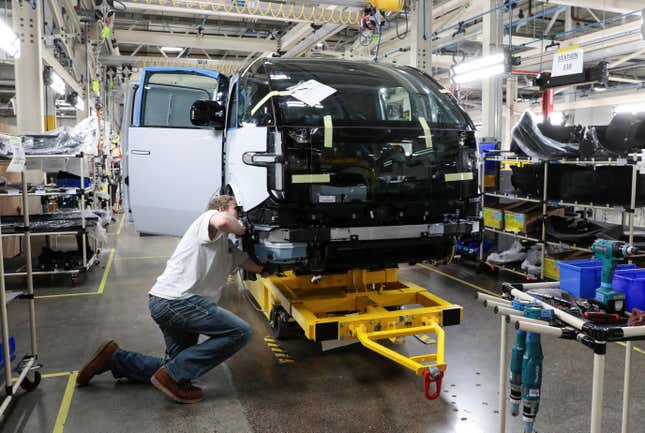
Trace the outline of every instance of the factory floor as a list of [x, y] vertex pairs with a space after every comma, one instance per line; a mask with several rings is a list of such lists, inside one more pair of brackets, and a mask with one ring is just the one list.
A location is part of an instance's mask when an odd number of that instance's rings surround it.
[[[255, 333], [247, 348], [203, 377], [206, 399], [195, 405], [176, 405], [151, 386], [115, 382], [109, 373], [95, 378], [89, 387], [76, 388], [73, 383], [76, 372], [104, 339], [114, 338], [123, 348], [161, 355], [164, 350], [161, 333], [147, 314], [147, 293], [177, 242], [177, 238], [138, 236], [130, 227], [117, 222], [110, 227], [110, 242], [101, 255], [101, 263], [75, 288], [67, 280], [39, 281], [37, 295], [38, 342], [44, 377], [39, 387], [31, 393], [22, 393], [0, 425], [1, 433], [123, 433], [127, 432], [182, 433], [277, 433], [324, 432], [495, 433], [498, 422], [497, 398], [499, 318], [474, 301], [477, 288], [497, 292], [500, 281], [514, 278], [510, 275], [478, 274], [474, 266], [458, 263], [438, 268], [416, 266], [401, 268], [400, 277], [423, 286], [440, 296], [465, 307], [465, 318], [461, 325], [446, 328], [447, 369], [440, 400], [428, 401], [423, 397], [422, 378], [357, 344], [324, 352], [320, 345], [300, 339], [279, 342], [295, 362], [280, 363], [264, 339], [271, 334], [265, 319], [233, 283], [227, 289], [222, 304], [252, 324]], [[589, 432], [592, 353], [579, 344], [544, 337], [543, 397], [535, 430], [541, 433]], [[625, 348], [611, 343], [608, 350], [603, 432], [619, 432]], [[631, 433], [643, 431], [639, 418], [645, 409], [645, 388], [639, 379], [645, 368], [645, 351], [638, 348], [633, 352], [631, 419]], [[18, 352], [24, 352], [28, 339], [26, 304], [16, 301], [9, 305], [10, 330], [18, 342]], [[428, 349], [421, 341], [411, 338], [397, 349], [415, 355]], [[521, 420], [508, 418], [508, 432], [521, 432]]]

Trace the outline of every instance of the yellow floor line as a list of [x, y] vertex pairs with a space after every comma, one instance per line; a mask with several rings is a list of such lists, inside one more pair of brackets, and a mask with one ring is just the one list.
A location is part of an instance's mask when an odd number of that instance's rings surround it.
[[102, 295], [104, 291], [105, 286], [114, 258], [116, 249], [112, 249], [108, 258], [108, 260], [101, 279], [98, 290], [95, 292], [87, 292], [67, 293], [63, 294], [41, 295], [35, 296], [34, 299], [48, 299], [70, 297], [80, 296], [97, 295]]
[[288, 353], [285, 349], [280, 346], [274, 338], [266, 336], [264, 340], [267, 345], [277, 359], [280, 364], [289, 363], [293, 363], [296, 361]]
[[[443, 272], [431, 267], [421, 264], [416, 264], [418, 266], [441, 275], [459, 282], [470, 287], [475, 289], [489, 294], [493, 296], [499, 297], [499, 294], [488, 290], [474, 284], [466, 281], [454, 276]], [[636, 346], [632, 345], [633, 350], [638, 353], [645, 355], [645, 350], [642, 349]], [[615, 342], [625, 348], [626, 344], [622, 342]]]
[[53, 378], [65, 376], [68, 376], [74, 373], [75, 372], [56, 372], [58, 373], [54, 373], [42, 374], [42, 378]]
[[112, 249], [106, 265], [97, 293], [102, 294], [104, 290], [107, 279], [110, 271], [115, 254], [116, 250]]
[[[58, 373], [54, 373], [42, 374], [41, 377], [43, 379], [54, 378], [66, 376], [68, 376], [73, 373], [71, 372], [56, 372]], [[12, 381], [13, 382], [15, 382], [18, 378], [13, 376]]]
[[58, 413], [54, 427], [53, 432], [51, 433], [63, 433], [65, 425], [69, 412], [71, 405], [72, 399], [76, 386], [76, 379], [78, 375], [78, 372], [73, 372], [75, 373], [70, 374], [60, 407]]
[[126, 218], [126, 214], [124, 213], [121, 221], [117, 230], [116, 235], [117, 236], [119, 236], [120, 235], [124, 225]]
[[143, 260], [162, 259], [167, 259], [171, 257], [169, 256], [118, 256], [120, 257], [115, 257], [115, 260]]
[[438, 270], [438, 269], [421, 264], [417, 264], [417, 266], [421, 267], [430, 271], [451, 279], [482, 292], [498, 297], [500, 296], [500, 294], [486, 289], [454, 276], [443, 272]]

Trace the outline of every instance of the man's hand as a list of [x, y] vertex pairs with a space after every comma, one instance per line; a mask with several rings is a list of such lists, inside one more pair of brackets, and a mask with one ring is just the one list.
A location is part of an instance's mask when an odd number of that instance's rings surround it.
[[226, 233], [232, 233], [238, 236], [242, 236], [246, 233], [246, 228], [239, 221], [229, 214], [225, 212], [217, 212], [210, 218], [210, 226], [216, 230]]
[[263, 271], [263, 267], [257, 264], [249, 257], [247, 257], [247, 258], [241, 265], [242, 268], [246, 270], [255, 274], [259, 274]]
[[271, 263], [265, 263], [261, 271], [261, 276], [266, 278], [267, 277], [278, 273], [279, 271], [279, 267]]

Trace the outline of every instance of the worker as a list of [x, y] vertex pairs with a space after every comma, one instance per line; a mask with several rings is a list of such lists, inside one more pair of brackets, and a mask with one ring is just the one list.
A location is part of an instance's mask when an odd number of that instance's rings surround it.
[[[192, 384], [193, 380], [203, 375], [240, 350], [250, 340], [251, 328], [246, 322], [231, 312], [217, 305], [228, 276], [239, 266], [252, 273], [261, 273], [263, 268], [229, 242], [228, 235], [243, 236], [246, 230], [239, 220], [238, 207], [234, 196], [221, 195], [214, 198], [209, 203], [208, 210], [195, 220], [184, 235], [149, 293], [149, 307], [151, 315], [164, 335], [166, 347], [166, 359], [121, 349], [114, 340], [104, 342], [91, 359], [80, 371], [77, 380], [79, 386], [87, 385], [95, 375], [110, 371], [116, 379], [125, 378], [135, 382], [149, 383], [175, 401], [181, 403], [195, 403], [203, 399], [203, 391]], [[198, 344], [198, 335], [206, 335], [208, 339]]]

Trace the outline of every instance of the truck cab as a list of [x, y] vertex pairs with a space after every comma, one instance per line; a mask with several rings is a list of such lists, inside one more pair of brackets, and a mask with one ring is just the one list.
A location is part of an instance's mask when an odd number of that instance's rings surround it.
[[[449, 92], [427, 75], [411, 67], [334, 60], [265, 58], [255, 61], [218, 88], [218, 94], [226, 87], [228, 91], [220, 131], [206, 128], [183, 128], [192, 134], [169, 135], [168, 130], [155, 132], [155, 143], [167, 143], [160, 151], [173, 152], [176, 169], [166, 174], [174, 177], [175, 188], [182, 184], [176, 173], [188, 171], [191, 182], [207, 185], [211, 192], [221, 191], [235, 196], [253, 229], [253, 253], [259, 257], [299, 272], [333, 272], [350, 268], [379, 268], [450, 256], [455, 236], [471, 231], [472, 225], [464, 220], [474, 215], [476, 191], [475, 128]], [[130, 191], [130, 203], [137, 205], [133, 182], [144, 180], [131, 161], [140, 154], [133, 153], [145, 140], [141, 128], [164, 128], [145, 124], [146, 93], [157, 90], [143, 72], [141, 102], [133, 108], [140, 111], [137, 132], [128, 136]], [[189, 140], [202, 140], [209, 153], [202, 149], [196, 165], [178, 166], [185, 164], [182, 150]], [[195, 196], [193, 218], [203, 211], [208, 199], [203, 189], [199, 197]], [[176, 203], [167, 202], [162, 212], [180, 212]], [[140, 231], [139, 215], [133, 212], [135, 228]], [[162, 101], [168, 105], [168, 88], [164, 86]], [[213, 88], [204, 100], [217, 100]], [[160, 172], [161, 166], [147, 167]]]

